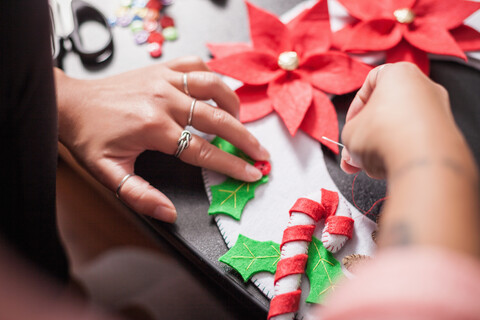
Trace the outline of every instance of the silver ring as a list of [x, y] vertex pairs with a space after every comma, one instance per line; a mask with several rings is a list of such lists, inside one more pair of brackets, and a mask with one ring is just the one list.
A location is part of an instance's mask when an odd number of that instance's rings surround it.
[[191, 96], [188, 88], [188, 75], [187, 73], [183, 73], [183, 88], [186, 95]]
[[130, 177], [135, 176], [134, 172], [129, 174], [125, 175], [119, 184], [117, 188], [115, 193], [117, 198], [120, 199], [120, 195], [119, 193], [121, 189], [124, 184]]
[[187, 126], [191, 126], [192, 124], [193, 115], [196, 102], [197, 102], [197, 99], [193, 99], [192, 103], [191, 104], [188, 120], [187, 122]]
[[175, 157], [179, 157], [183, 151], [189, 147], [191, 139], [192, 139], [191, 133], [187, 130], [183, 130], [179, 139], [178, 140], [177, 145], [177, 149], [175, 155]]

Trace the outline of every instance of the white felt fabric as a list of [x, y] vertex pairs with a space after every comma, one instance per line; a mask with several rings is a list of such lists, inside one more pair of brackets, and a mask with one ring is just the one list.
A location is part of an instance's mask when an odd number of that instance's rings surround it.
[[[260, 241], [272, 240], [279, 243], [289, 220], [289, 210], [298, 198], [307, 196], [316, 201], [321, 202], [321, 188], [339, 192], [337, 187], [328, 173], [319, 142], [300, 131], [293, 138], [288, 132], [283, 123], [276, 113], [272, 113], [264, 118], [245, 125], [270, 152], [272, 169], [269, 182], [258, 187], [255, 193], [255, 197], [246, 206], [239, 222], [225, 215], [216, 215], [215, 220], [229, 249], [234, 245], [239, 234]], [[371, 234], [376, 228], [376, 224], [364, 216], [339, 193], [341, 205], [337, 214], [344, 215], [350, 215], [344, 210], [350, 210], [352, 218], [355, 219], [353, 236], [340, 251], [333, 255], [341, 262], [344, 257], [354, 253], [373, 256], [376, 246], [372, 239]], [[335, 1], [329, 0], [329, 5], [332, 30], [338, 30], [351, 19], [342, 6]], [[273, 294], [273, 283], [274, 275], [267, 273], [260, 273], [252, 276], [252, 281], [267, 297], [272, 298]], [[311, 315], [311, 305], [304, 302], [309, 292], [309, 284], [305, 276], [302, 276], [302, 295], [298, 319], [309, 319]], [[210, 186], [218, 184], [224, 181], [227, 177], [211, 171], [204, 170], [204, 179], [208, 195], [211, 201]], [[282, 21], [288, 21], [304, 9], [312, 5], [315, 0], [302, 3], [282, 16]], [[384, 59], [384, 54], [372, 54], [359, 57], [365, 62], [373, 64], [381, 63]], [[465, 21], [469, 25], [480, 31], [480, 11]], [[467, 53], [470, 58], [469, 64], [480, 69], [480, 53]], [[317, 225], [314, 236], [321, 240], [324, 221], [320, 221]], [[225, 77], [226, 82], [234, 89], [242, 85], [237, 81]], [[347, 276], [352, 275], [342, 266], [343, 271]]]

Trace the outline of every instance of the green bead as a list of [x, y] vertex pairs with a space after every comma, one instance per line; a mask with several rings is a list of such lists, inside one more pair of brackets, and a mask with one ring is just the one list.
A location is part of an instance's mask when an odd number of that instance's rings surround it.
[[130, 7], [132, 4], [132, 0], [120, 0], [120, 5], [123, 7]]
[[178, 39], [178, 33], [176, 28], [174, 27], [168, 27], [163, 29], [162, 34], [166, 40], [171, 41]]
[[135, 33], [140, 31], [143, 30], [143, 21], [139, 20], [134, 20], [130, 25], [130, 27], [131, 31]]

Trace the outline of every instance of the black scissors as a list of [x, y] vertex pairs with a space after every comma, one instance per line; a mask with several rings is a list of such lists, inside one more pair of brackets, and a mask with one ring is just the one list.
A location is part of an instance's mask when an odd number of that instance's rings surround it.
[[[75, 52], [79, 55], [82, 62], [86, 67], [97, 67], [103, 65], [111, 59], [113, 55], [113, 38], [110, 26], [104, 15], [94, 7], [82, 0], [49, 0], [52, 19], [52, 45], [53, 57], [58, 67], [62, 68], [62, 59], [67, 50], [65, 44], [69, 42], [71, 50]], [[108, 36], [106, 43], [103, 44], [100, 49], [90, 50], [85, 48], [80, 37], [79, 28], [83, 23], [92, 21], [97, 22], [106, 29]]]

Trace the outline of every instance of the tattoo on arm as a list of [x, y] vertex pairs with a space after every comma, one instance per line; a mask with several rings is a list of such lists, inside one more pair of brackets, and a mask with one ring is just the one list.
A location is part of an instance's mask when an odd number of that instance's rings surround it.
[[412, 242], [412, 232], [410, 227], [408, 223], [403, 221], [399, 221], [394, 224], [389, 228], [381, 232], [385, 232], [384, 238], [386, 243], [384, 244], [391, 246], [409, 246]]

